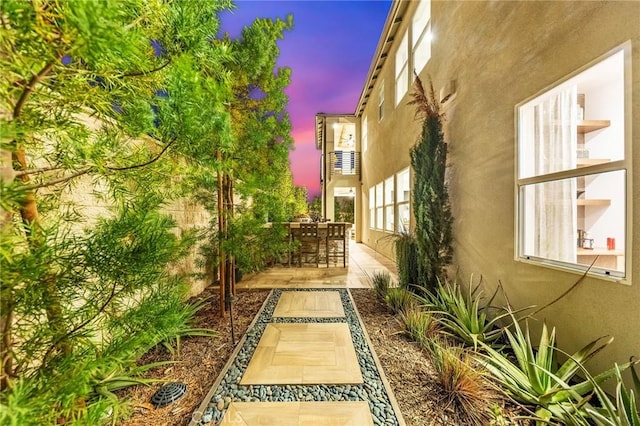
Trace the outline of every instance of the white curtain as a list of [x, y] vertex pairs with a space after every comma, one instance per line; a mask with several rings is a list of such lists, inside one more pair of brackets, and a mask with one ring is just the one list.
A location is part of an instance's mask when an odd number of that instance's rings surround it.
[[[564, 90], [556, 92], [547, 97], [534, 107], [533, 120], [535, 175], [539, 175], [576, 168], [577, 132], [577, 88], [573, 86]], [[577, 184], [575, 178], [547, 182], [535, 185], [535, 217], [537, 232], [534, 249], [538, 256], [559, 261], [576, 262], [577, 206], [576, 196]]]

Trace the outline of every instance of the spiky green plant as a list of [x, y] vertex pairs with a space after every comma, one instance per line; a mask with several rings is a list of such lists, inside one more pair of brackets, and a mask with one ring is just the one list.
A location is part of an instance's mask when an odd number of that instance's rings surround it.
[[389, 272], [375, 272], [370, 279], [372, 286], [375, 292], [378, 299], [384, 302], [391, 283], [391, 278]]
[[412, 340], [416, 342], [422, 347], [428, 349], [430, 345], [430, 341], [437, 333], [437, 323], [429, 312], [426, 312], [419, 309], [413, 309], [400, 313], [400, 320], [403, 325], [405, 332]]
[[455, 416], [458, 424], [471, 425], [485, 425], [489, 423], [491, 416], [491, 408], [497, 397], [485, 379], [482, 370], [475, 364], [475, 360], [466, 349], [458, 346], [449, 346], [441, 344], [433, 344], [431, 350], [432, 359], [436, 374], [437, 382], [440, 386], [445, 407], [451, 409]]
[[489, 300], [485, 304], [480, 288], [481, 282], [474, 286], [470, 280], [466, 295], [457, 282], [449, 283], [450, 282], [439, 283], [434, 293], [424, 291], [420, 292], [418, 298], [426, 308], [438, 314], [438, 320], [446, 333], [477, 350], [479, 341], [492, 345], [503, 335], [503, 329], [497, 325], [512, 313], [507, 311], [497, 315], [491, 315], [491, 304], [497, 293], [498, 289], [494, 292]]
[[412, 292], [404, 288], [398, 287], [389, 288], [385, 297], [385, 301], [391, 310], [394, 314], [398, 314], [404, 312], [417, 308], [417, 302]]
[[[583, 410], [574, 410], [567, 415], [571, 424], [577, 424], [604, 426], [640, 426], [640, 417], [638, 401], [638, 395], [640, 395], [640, 379], [633, 365], [631, 366], [632, 380], [633, 384], [631, 388], [627, 388], [623, 380], [621, 368], [616, 364], [615, 369], [616, 390], [615, 395], [610, 397], [588, 371], [584, 370], [582, 372], [585, 376], [593, 385], [593, 393], [597, 396], [598, 404], [595, 406], [585, 399], [585, 404]], [[631, 360], [634, 364], [640, 362]]]
[[[487, 344], [480, 342], [487, 354], [478, 354], [487, 368], [513, 399], [521, 403], [536, 406], [535, 413], [538, 418], [547, 422], [554, 420], [566, 422], [582, 403], [585, 396], [593, 390], [594, 386], [616, 375], [618, 367], [607, 370], [588, 380], [581, 379], [575, 374], [584, 369], [584, 364], [606, 346], [612, 342], [613, 338], [597, 338], [572, 355], [562, 365], [556, 361], [555, 328], [549, 332], [544, 323], [537, 349], [532, 343], [528, 323], [524, 332], [512, 313], [513, 331], [504, 329], [515, 358], [515, 363], [511, 357], [499, 352]], [[630, 363], [619, 366], [620, 371], [628, 368]]]

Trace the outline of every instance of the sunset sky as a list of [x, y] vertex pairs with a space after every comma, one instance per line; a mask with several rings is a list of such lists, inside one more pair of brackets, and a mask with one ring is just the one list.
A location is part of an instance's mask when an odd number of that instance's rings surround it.
[[237, 8], [233, 11], [222, 14], [222, 30], [234, 37], [239, 35], [243, 26], [249, 25], [256, 17], [273, 18], [285, 18], [287, 14], [293, 14], [294, 27], [279, 44], [281, 52], [278, 65], [292, 68], [292, 81], [286, 92], [290, 99], [288, 109], [293, 124], [292, 136], [295, 141], [295, 150], [289, 154], [295, 185], [307, 186], [310, 197], [320, 194], [320, 152], [315, 147], [314, 121], [316, 113], [353, 113], [364, 83], [365, 78], [392, 1], [333, 1], [311, 0], [282, 1], [264, 0], [260, 1], [235, 1]]

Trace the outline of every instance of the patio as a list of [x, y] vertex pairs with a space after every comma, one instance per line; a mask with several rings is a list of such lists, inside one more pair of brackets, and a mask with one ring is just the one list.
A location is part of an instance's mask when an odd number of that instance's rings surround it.
[[300, 268], [274, 267], [258, 274], [246, 275], [241, 282], [236, 284], [237, 290], [256, 289], [293, 288], [370, 288], [369, 277], [377, 272], [389, 272], [393, 278], [397, 280], [397, 272], [394, 262], [362, 244], [356, 243], [352, 240], [348, 240], [349, 247], [348, 252], [349, 259], [346, 268], [338, 267], [323, 268], [307, 267]]

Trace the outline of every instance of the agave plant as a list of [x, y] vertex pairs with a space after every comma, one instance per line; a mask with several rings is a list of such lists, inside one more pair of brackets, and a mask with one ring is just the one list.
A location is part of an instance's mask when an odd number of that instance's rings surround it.
[[[624, 383], [620, 367], [616, 363], [615, 367], [616, 391], [614, 396], [610, 397], [586, 370], [582, 372], [593, 385], [594, 392], [599, 402], [597, 408], [588, 403], [583, 410], [573, 412], [568, 415], [570, 419], [571, 424], [581, 425], [612, 426], [640, 426], [640, 416], [637, 397], [640, 395], [640, 380], [633, 366], [631, 368], [633, 383], [633, 389], [627, 389]], [[640, 361], [634, 361], [635, 364]]]
[[595, 385], [615, 376], [617, 371], [621, 371], [629, 367], [629, 363], [610, 369], [584, 381], [575, 374], [584, 369], [584, 363], [613, 341], [613, 338], [597, 338], [572, 355], [561, 365], [556, 360], [556, 354], [559, 350], [555, 346], [555, 327], [550, 332], [544, 323], [537, 351], [531, 341], [528, 323], [524, 332], [511, 312], [514, 330], [504, 329], [516, 360], [514, 363], [509, 357], [481, 341], [480, 343], [487, 353], [479, 355], [488, 369], [511, 397], [521, 403], [535, 406], [537, 418], [548, 422], [554, 419], [570, 424], [574, 414], [583, 409], [587, 394], [593, 391]]
[[[419, 299], [428, 309], [439, 314], [438, 320], [446, 332], [477, 351], [479, 342], [493, 345], [503, 334], [503, 329], [496, 325], [504, 318], [512, 314], [508, 311], [494, 316], [490, 315], [491, 304], [497, 293], [498, 287], [486, 304], [481, 304], [483, 298], [479, 283], [473, 287], [470, 280], [468, 292], [464, 295], [458, 283], [440, 283], [434, 294], [427, 293]], [[519, 312], [528, 308], [526, 308], [513, 312]]]
[[590, 406], [586, 410], [596, 425], [607, 426], [640, 426], [640, 414], [638, 410], [638, 403], [637, 399], [640, 395], [640, 381], [637, 374], [632, 367], [632, 374], [634, 381], [634, 389], [627, 389], [622, 379], [620, 366], [615, 365], [617, 382], [615, 400], [615, 405], [609, 398], [599, 385], [595, 385], [594, 389], [601, 403], [602, 409], [596, 409]]

